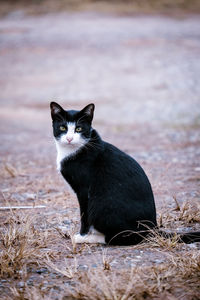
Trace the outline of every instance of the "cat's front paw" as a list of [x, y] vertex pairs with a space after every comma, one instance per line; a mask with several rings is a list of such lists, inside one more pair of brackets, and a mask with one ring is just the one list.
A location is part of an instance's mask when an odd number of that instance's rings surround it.
[[85, 237], [88, 235], [82, 235], [79, 233], [78, 233], [74, 235], [73, 238], [74, 243], [85, 243]]
[[89, 234], [82, 235], [78, 233], [73, 236], [73, 239], [74, 243], [83, 243], [100, 244], [105, 244], [105, 236], [103, 234], [99, 233], [93, 234], [89, 233]]

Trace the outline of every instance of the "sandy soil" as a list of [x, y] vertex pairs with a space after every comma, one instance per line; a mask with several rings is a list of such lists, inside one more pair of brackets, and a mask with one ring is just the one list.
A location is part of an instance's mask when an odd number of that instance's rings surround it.
[[[180, 204], [186, 202], [199, 204], [200, 188], [200, 58], [200, 21], [198, 16], [189, 16], [182, 19], [176, 19], [160, 16], [140, 16], [128, 17], [90, 13], [62, 13], [33, 16], [25, 16], [21, 10], [10, 14], [0, 19], [0, 83], [1, 89], [0, 130], [1, 206], [11, 205], [47, 205], [44, 209], [34, 209], [38, 228], [53, 228], [63, 225], [69, 229], [78, 228], [79, 213], [77, 200], [56, 171], [56, 151], [52, 136], [49, 102], [54, 99], [66, 108], [80, 109], [87, 104], [94, 101], [96, 107], [94, 125], [104, 139], [114, 144], [131, 155], [143, 166], [151, 181], [158, 210], [158, 220], [161, 213], [168, 214], [176, 207], [174, 196]], [[125, 268], [135, 264], [161, 263], [164, 259], [162, 252], [145, 249], [117, 248], [106, 249], [111, 259], [112, 268]], [[89, 265], [95, 267], [101, 263], [102, 247], [93, 245], [90, 250], [86, 247], [77, 254], [78, 266], [80, 270], [87, 269]], [[55, 292], [61, 279], [56, 275], [52, 275], [45, 269], [40, 273], [29, 269], [29, 285], [50, 285], [55, 287]], [[52, 246], [57, 255], [57, 262], [61, 264], [63, 258], [73, 259], [69, 254], [70, 240], [59, 236], [58, 243]], [[200, 228], [199, 222], [183, 223], [176, 221], [168, 227], [180, 230]], [[0, 287], [3, 293], [8, 294], [10, 284], [23, 289], [21, 281], [10, 278], [1, 282]], [[8, 217], [9, 211], [0, 214], [3, 221]]]

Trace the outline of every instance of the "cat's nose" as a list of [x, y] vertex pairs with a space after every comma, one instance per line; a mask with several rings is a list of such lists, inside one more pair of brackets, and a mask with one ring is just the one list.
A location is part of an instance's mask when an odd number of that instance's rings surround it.
[[68, 137], [66, 138], [69, 143], [73, 140], [73, 137]]

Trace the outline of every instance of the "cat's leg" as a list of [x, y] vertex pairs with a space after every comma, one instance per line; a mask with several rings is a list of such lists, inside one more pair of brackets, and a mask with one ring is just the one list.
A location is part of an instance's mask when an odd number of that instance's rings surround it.
[[98, 243], [105, 244], [105, 236], [101, 233], [94, 229], [94, 227], [89, 225], [88, 218], [88, 190], [86, 189], [82, 189], [80, 193], [77, 195], [78, 197], [80, 207], [81, 225], [80, 233], [74, 235], [73, 239], [75, 243]]
[[105, 244], [105, 238], [104, 234], [101, 233], [96, 230], [92, 227], [91, 226], [89, 233], [84, 235], [79, 234], [75, 234], [73, 238], [75, 243], [96, 243]]
[[89, 231], [89, 227], [90, 227], [88, 223], [88, 212], [87, 214], [88, 206], [88, 194], [86, 190], [82, 190], [82, 192], [77, 195], [78, 197], [80, 209], [80, 220], [81, 222], [80, 235], [84, 235], [88, 233]]
[[82, 212], [81, 217], [81, 222], [80, 235], [86, 235], [89, 231], [89, 227], [87, 214], [84, 212]]

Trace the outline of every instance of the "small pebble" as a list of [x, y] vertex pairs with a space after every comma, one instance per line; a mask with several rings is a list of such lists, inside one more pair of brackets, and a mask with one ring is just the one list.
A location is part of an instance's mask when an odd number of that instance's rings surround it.
[[47, 269], [46, 268], [43, 268], [36, 270], [36, 273], [40, 274], [45, 273], [47, 273]]
[[23, 288], [25, 284], [23, 284], [25, 283], [21, 281], [16, 285], [20, 288]]
[[88, 266], [86, 265], [79, 265], [78, 269], [81, 270], [87, 270], [88, 268]]

